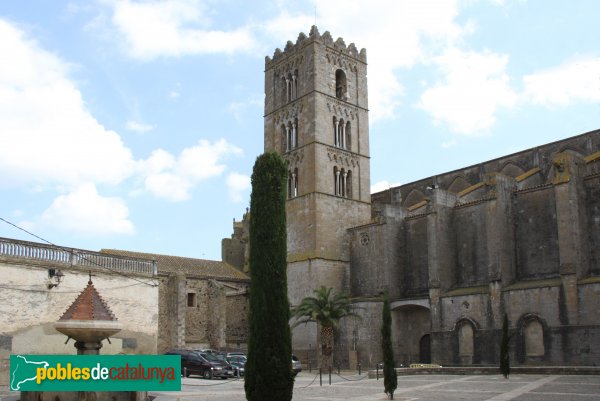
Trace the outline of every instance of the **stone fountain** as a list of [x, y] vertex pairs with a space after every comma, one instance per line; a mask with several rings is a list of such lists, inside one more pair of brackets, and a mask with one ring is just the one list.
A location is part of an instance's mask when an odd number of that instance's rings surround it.
[[62, 316], [55, 324], [55, 329], [60, 332], [75, 340], [75, 345], [78, 355], [97, 355], [102, 345], [102, 340], [107, 339], [118, 332], [122, 329], [122, 325], [110, 310], [94, 286], [90, 278], [87, 286], [84, 290]]
[[[55, 329], [65, 335], [74, 340], [78, 355], [98, 355], [102, 345], [102, 341], [122, 330], [122, 326], [94, 286], [90, 274], [90, 278], [86, 287], [55, 324]], [[103, 392], [83, 392], [21, 392], [21, 401], [147, 401], [147, 392], [129, 392], [125, 391]]]

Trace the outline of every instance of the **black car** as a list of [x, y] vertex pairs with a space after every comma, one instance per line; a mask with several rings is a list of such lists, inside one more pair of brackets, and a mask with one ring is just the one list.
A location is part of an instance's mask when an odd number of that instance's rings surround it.
[[197, 354], [209, 363], [212, 367], [210, 375], [204, 374], [204, 378], [210, 379], [214, 377], [227, 378], [234, 377], [234, 369], [227, 361], [223, 360], [212, 354], [202, 353]]
[[226, 361], [232, 366], [234, 370], [234, 374], [237, 376], [244, 376], [245, 372], [245, 368], [246, 358], [242, 356], [227, 356]]
[[187, 377], [191, 375], [199, 375], [207, 379], [211, 379], [215, 377], [226, 378], [234, 376], [234, 370], [229, 364], [216, 358], [209, 354], [202, 354], [196, 351], [181, 349], [175, 349], [165, 353], [168, 355], [181, 355], [181, 373]]

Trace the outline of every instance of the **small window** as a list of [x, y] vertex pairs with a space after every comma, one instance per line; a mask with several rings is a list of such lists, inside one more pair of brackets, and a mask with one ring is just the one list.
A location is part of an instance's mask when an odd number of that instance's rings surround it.
[[347, 84], [346, 75], [343, 70], [339, 69], [338, 69], [335, 76], [336, 80], [336, 96], [337, 98], [342, 100], [346, 100], [347, 96]]
[[289, 171], [288, 174], [287, 188], [288, 192], [288, 197], [289, 199], [294, 198], [298, 196], [298, 170], [296, 167], [293, 171]]
[[192, 307], [196, 306], [196, 293], [188, 293], [187, 296], [187, 303], [188, 307]]

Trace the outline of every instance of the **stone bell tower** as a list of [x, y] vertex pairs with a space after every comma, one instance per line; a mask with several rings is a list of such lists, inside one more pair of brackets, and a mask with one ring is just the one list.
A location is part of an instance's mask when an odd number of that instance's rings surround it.
[[[289, 163], [287, 214], [288, 258], [288, 295], [292, 306], [321, 286], [333, 287], [335, 291], [348, 291], [349, 249], [348, 228], [368, 223], [370, 219], [370, 172], [366, 49], [359, 51], [353, 43], [347, 46], [340, 37], [335, 42], [328, 31], [321, 36], [314, 25], [308, 37], [301, 32], [295, 44], [288, 40], [284, 50], [276, 49], [273, 58], [265, 57], [265, 149], [278, 151]], [[316, 344], [315, 328], [302, 329], [294, 330], [294, 350], [302, 350]]]

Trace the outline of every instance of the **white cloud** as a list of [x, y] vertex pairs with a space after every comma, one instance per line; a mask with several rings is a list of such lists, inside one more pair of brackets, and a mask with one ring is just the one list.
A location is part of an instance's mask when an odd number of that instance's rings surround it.
[[250, 177], [236, 172], [233, 172], [228, 175], [227, 180], [227, 184], [229, 191], [230, 199], [234, 202], [239, 202], [243, 201], [243, 193], [247, 191], [251, 186], [251, 182]]
[[123, 200], [115, 197], [101, 197], [93, 184], [83, 184], [68, 194], [57, 197], [48, 209], [43, 212], [40, 220], [41, 224], [60, 230], [84, 234], [135, 234], [134, 224], [128, 219], [129, 211]]
[[201, 139], [196, 146], [184, 149], [177, 158], [164, 150], [155, 150], [147, 160], [141, 162], [140, 170], [145, 177], [145, 188], [155, 196], [172, 201], [181, 201], [189, 199], [191, 190], [202, 181], [222, 174], [226, 168], [221, 159], [231, 155], [239, 155], [243, 151], [222, 139], [213, 143]]
[[450, 48], [433, 60], [443, 75], [443, 80], [426, 89], [422, 95], [418, 106], [430, 114], [436, 122], [446, 124], [454, 131], [461, 134], [473, 136], [484, 134], [494, 124], [496, 119], [495, 115], [501, 108], [512, 108], [518, 100], [518, 96], [509, 85], [509, 78], [505, 70], [508, 62], [508, 56], [500, 55], [487, 51], [481, 53]]
[[[459, 2], [455, 0], [428, 0], [408, 1], [386, 0], [347, 0], [341, 8], [339, 3], [313, 0], [317, 7], [318, 25], [331, 31], [334, 40], [338, 37], [357, 40], [356, 47], [368, 49], [368, 57], [369, 67], [368, 76], [370, 120], [373, 121], [394, 116], [404, 94], [404, 87], [395, 73], [400, 68], [407, 69], [424, 60], [450, 44], [455, 43], [472, 30], [472, 25], [469, 21], [463, 26], [455, 21], [459, 11]], [[282, 11], [279, 16], [265, 23], [263, 27], [268, 37], [295, 38], [301, 30], [307, 34], [307, 27], [314, 23], [314, 15], [291, 16], [287, 11]], [[365, 24], [364, 21], [377, 21], [377, 24]], [[278, 47], [283, 47], [286, 43], [280, 43]]]
[[128, 121], [126, 125], [126, 127], [128, 130], [140, 133], [145, 133], [150, 131], [156, 128], [155, 125], [145, 124], [140, 122], [134, 121]]
[[238, 28], [228, 31], [210, 29], [211, 21], [206, 15], [207, 11], [201, 1], [193, 0], [177, 0], [145, 2], [141, 3], [127, 0], [114, 0], [106, 2], [113, 8], [112, 22], [119, 31], [125, 41], [126, 51], [131, 57], [146, 60], [164, 56], [175, 57], [189, 54], [232, 53], [240, 51], [252, 51], [255, 47], [255, 42], [249, 29], [245, 27]]
[[[223, 140], [213, 142], [199, 141], [197, 145], [185, 149], [176, 157], [163, 150], [155, 150], [147, 160], [136, 160], [116, 132], [108, 130], [99, 123], [87, 108], [79, 90], [69, 77], [71, 67], [57, 56], [43, 49], [18, 28], [0, 18], [0, 52], [4, 57], [0, 65], [0, 178], [0, 186], [12, 186], [38, 192], [43, 195], [54, 192], [60, 194], [38, 219], [24, 219], [28, 227], [50, 225], [68, 231], [93, 234], [133, 234], [135, 230], [128, 216], [128, 209], [124, 200], [114, 197], [103, 197], [96, 189], [100, 184], [109, 185], [117, 192], [139, 195], [139, 188], [131, 188], [131, 178], [141, 180], [143, 189], [158, 197], [173, 200], [189, 199], [191, 190], [203, 180], [223, 174], [226, 168], [223, 159], [228, 155], [241, 154], [241, 150]], [[152, 127], [135, 121], [130, 121], [127, 128], [142, 131]]]
[[0, 52], [4, 60], [0, 65], [0, 154], [0, 174], [5, 182], [11, 179], [13, 185], [35, 185], [76, 184], [89, 181], [100, 183], [119, 183], [131, 174], [134, 163], [131, 153], [123, 144], [118, 134], [103, 127], [88, 111], [79, 90], [68, 78], [69, 66], [55, 55], [41, 48], [13, 25], [0, 19]]
[[566, 62], [558, 67], [534, 73], [523, 77], [523, 81], [525, 88], [524, 93], [525, 101], [527, 101], [545, 106], [567, 106], [574, 102], [580, 101], [595, 102], [600, 102], [600, 57], [586, 57]]
[[387, 190], [391, 188], [396, 187], [402, 185], [399, 183], [390, 183], [389, 181], [383, 180], [371, 185], [371, 194]]

